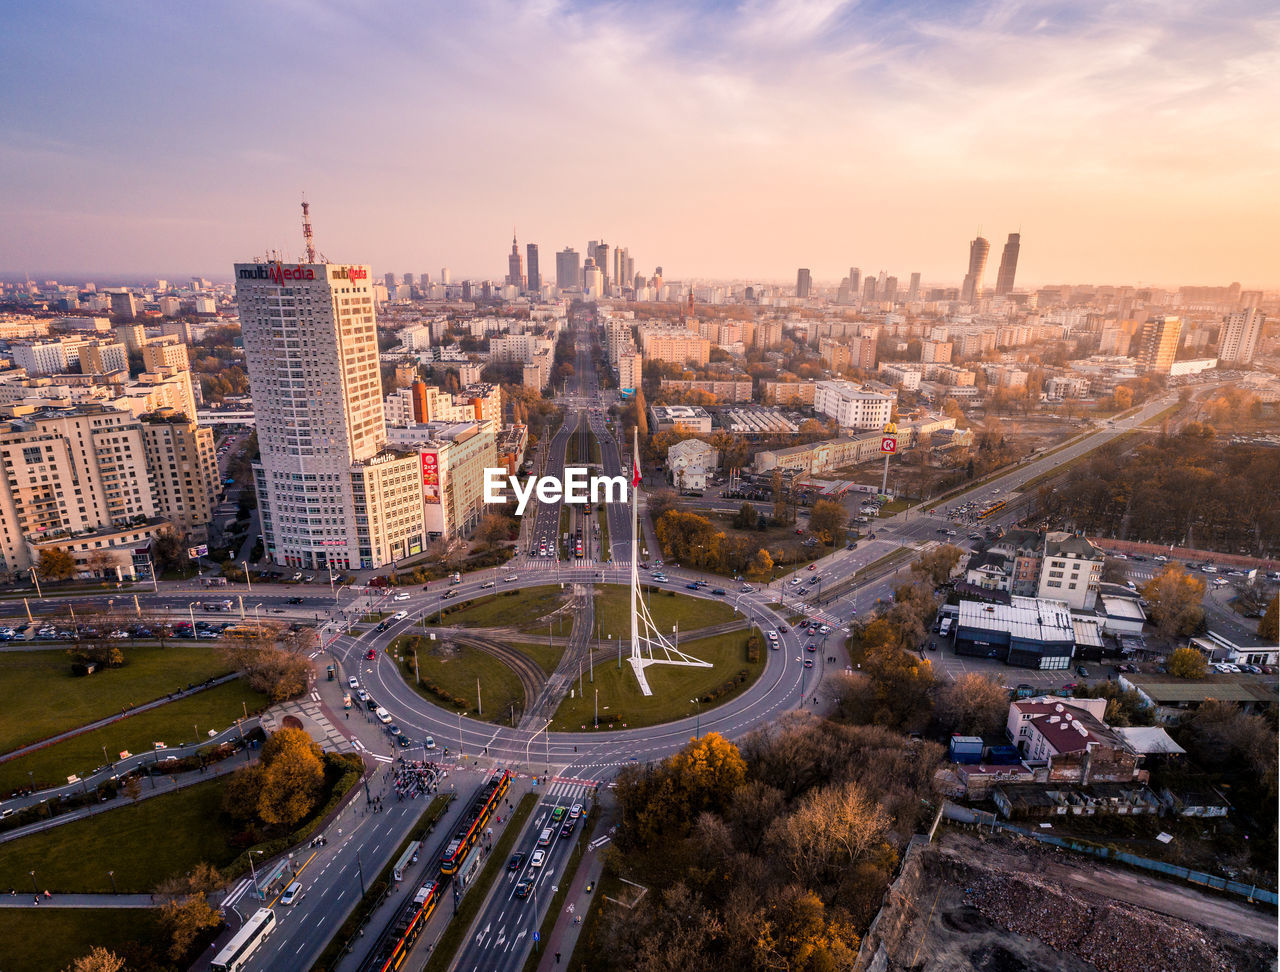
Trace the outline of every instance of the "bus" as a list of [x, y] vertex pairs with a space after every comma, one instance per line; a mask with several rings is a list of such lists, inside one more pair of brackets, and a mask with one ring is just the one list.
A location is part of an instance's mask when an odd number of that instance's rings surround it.
[[264, 907], [256, 912], [233, 937], [214, 959], [211, 966], [212, 972], [237, 972], [245, 966], [250, 956], [274, 928], [276, 920], [273, 910]]
[[441, 886], [438, 881], [421, 887], [412, 900], [406, 904], [385, 931], [368, 958], [361, 967], [361, 972], [391, 972], [400, 968], [407, 958], [414, 944], [437, 905], [441, 895]]
[[475, 797], [450, 841], [440, 858], [440, 869], [442, 874], [450, 875], [456, 873], [471, 848], [478, 840], [490, 818], [501, 802], [510, 784], [510, 773], [504, 770], [494, 772]]
[[250, 640], [260, 638], [270, 637], [272, 633], [267, 627], [250, 623], [230, 625], [223, 629], [224, 637]]
[[981, 522], [991, 517], [996, 515], [1006, 507], [1006, 502], [1002, 500], [990, 504], [979, 513], [978, 518]]

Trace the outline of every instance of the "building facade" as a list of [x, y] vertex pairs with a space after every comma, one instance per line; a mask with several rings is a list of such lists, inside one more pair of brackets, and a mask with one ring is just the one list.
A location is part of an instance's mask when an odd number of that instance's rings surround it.
[[836, 420], [842, 428], [859, 429], [881, 429], [891, 421], [893, 400], [890, 396], [868, 391], [851, 382], [839, 380], [817, 382], [814, 403], [815, 410]]

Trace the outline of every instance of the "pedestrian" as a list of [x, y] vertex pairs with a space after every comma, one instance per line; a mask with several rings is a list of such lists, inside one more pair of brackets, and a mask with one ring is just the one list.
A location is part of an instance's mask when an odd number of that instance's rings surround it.
[[39, 896], [37, 895], [33, 897], [33, 904], [37, 906], [39, 905], [40, 901]]

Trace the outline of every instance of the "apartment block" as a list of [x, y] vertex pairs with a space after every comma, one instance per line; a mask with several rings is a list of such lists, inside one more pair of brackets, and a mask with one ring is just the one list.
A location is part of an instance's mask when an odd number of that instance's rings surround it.
[[170, 409], [143, 416], [141, 422], [148, 469], [151, 475], [154, 497], [158, 514], [172, 522], [180, 532], [188, 533], [195, 539], [203, 540], [221, 491], [213, 430], [199, 425], [180, 412]]

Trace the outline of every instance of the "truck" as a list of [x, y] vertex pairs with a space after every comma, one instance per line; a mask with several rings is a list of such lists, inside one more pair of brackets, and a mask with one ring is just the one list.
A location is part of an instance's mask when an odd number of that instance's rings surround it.
[[450, 585], [460, 585], [462, 582], [461, 574], [456, 572], [450, 576]]

